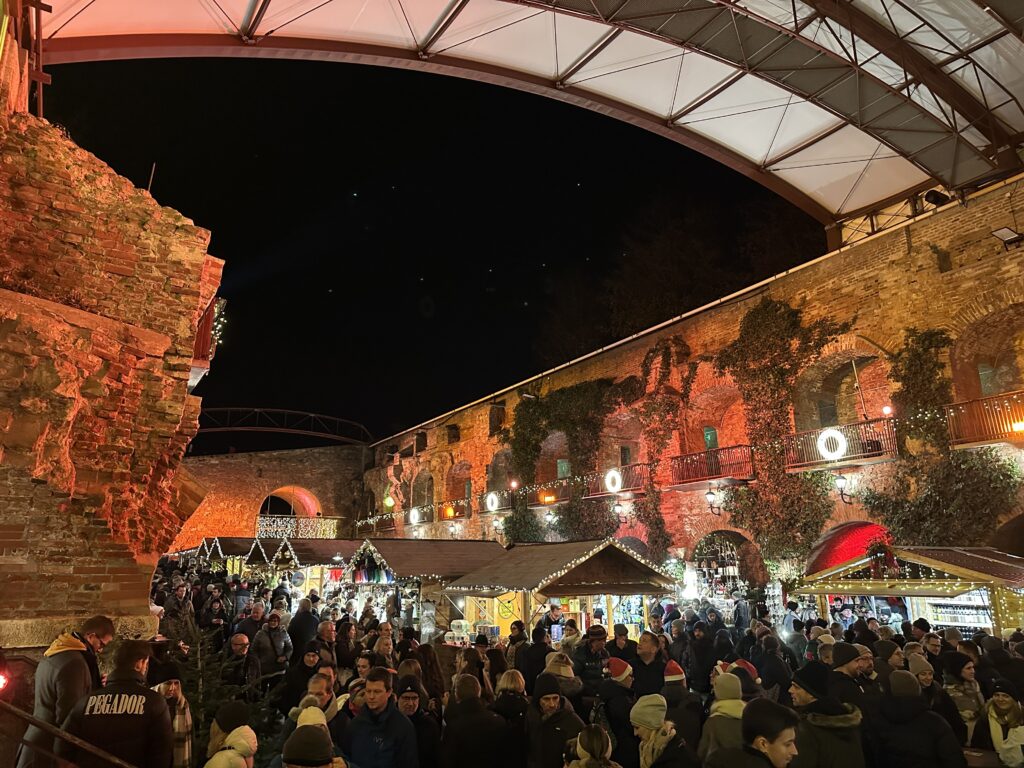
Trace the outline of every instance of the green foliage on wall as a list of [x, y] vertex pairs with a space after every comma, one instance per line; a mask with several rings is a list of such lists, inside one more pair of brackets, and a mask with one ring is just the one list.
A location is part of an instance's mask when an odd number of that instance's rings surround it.
[[733, 525], [746, 529], [758, 544], [765, 559], [781, 559], [804, 556], [820, 534], [833, 509], [826, 473], [786, 473], [783, 438], [791, 429], [790, 411], [799, 375], [806, 367], [817, 359], [824, 347], [849, 330], [850, 323], [838, 323], [824, 318], [804, 324], [801, 311], [788, 304], [765, 297], [742, 317], [738, 337], [721, 351], [715, 359], [717, 371], [731, 375], [742, 397], [749, 437], [754, 447], [754, 465], [758, 481], [756, 485], [733, 488], [725, 493], [722, 506], [729, 514]]
[[545, 532], [543, 527], [532, 510], [528, 508], [526, 498], [520, 494], [513, 494], [513, 511], [504, 518], [503, 525], [504, 536], [509, 543], [536, 542], [545, 541]]
[[943, 407], [952, 400], [952, 387], [938, 354], [953, 343], [945, 331], [907, 328], [902, 348], [888, 356], [890, 368], [887, 378], [898, 386], [891, 397], [899, 421], [899, 435], [902, 441], [908, 438], [924, 440], [932, 449], [944, 452], [949, 449], [948, 430]]
[[865, 489], [862, 500], [870, 513], [887, 527], [896, 542], [908, 545], [954, 546], [976, 546], [988, 544], [997, 527], [999, 518], [1017, 506], [1022, 480], [1019, 466], [992, 448], [982, 448], [903, 458], [898, 462], [895, 473], [881, 487]]

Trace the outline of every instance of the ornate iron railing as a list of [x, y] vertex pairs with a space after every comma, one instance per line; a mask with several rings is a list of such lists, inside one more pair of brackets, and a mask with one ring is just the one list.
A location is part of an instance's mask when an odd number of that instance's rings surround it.
[[670, 459], [672, 485], [682, 485], [710, 480], [730, 478], [741, 480], [753, 479], [754, 473], [751, 447], [746, 445], [736, 445], [676, 456]]
[[624, 493], [635, 493], [643, 490], [647, 484], [650, 476], [650, 465], [645, 463], [635, 463], [627, 465], [619, 466], [587, 478], [585, 497], [589, 498]]
[[884, 418], [800, 432], [786, 436], [784, 440], [787, 469], [791, 470], [829, 467], [838, 464], [851, 464], [868, 460], [888, 460], [898, 457], [898, 447], [893, 418]]

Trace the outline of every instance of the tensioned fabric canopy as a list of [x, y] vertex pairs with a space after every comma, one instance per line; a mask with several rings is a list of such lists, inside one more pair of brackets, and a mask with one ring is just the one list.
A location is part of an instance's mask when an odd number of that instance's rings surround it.
[[[825, 223], [860, 215], [935, 184], [958, 189], [1015, 173], [1022, 166], [1016, 150], [1024, 136], [1024, 2], [1013, 0], [173, 0], [50, 0], [53, 12], [44, 16], [44, 59], [50, 63], [149, 57], [198, 56], [245, 56], [338, 61], [401, 67], [466, 77], [553, 97], [623, 119], [693, 148], [762, 183]], [[553, 126], [547, 129], [553, 141], [572, 141]], [[611, 155], [628, 160], [628, 147], [612, 148]]]

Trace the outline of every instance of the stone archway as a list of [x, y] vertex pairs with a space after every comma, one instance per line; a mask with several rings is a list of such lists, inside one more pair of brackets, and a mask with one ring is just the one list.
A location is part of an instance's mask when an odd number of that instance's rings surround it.
[[712, 559], [716, 554], [735, 553], [736, 578], [744, 580], [751, 587], [763, 587], [769, 582], [769, 575], [758, 547], [748, 536], [734, 528], [722, 526], [710, 531], [697, 540], [690, 561], [697, 563], [698, 570], [704, 562], [706, 570], [712, 570]]
[[1024, 388], [1024, 300], [998, 308], [989, 305], [984, 315], [979, 310], [962, 312], [957, 316], [968, 321], [958, 329], [950, 355], [950, 364], [957, 400], [970, 400], [1017, 390]]
[[801, 373], [797, 384], [793, 407], [793, 416], [796, 432], [881, 418], [886, 415], [883, 409], [889, 405], [890, 397], [887, 375], [889, 368], [882, 350], [854, 334], [847, 334], [825, 348], [818, 360]]
[[279, 488], [271, 492], [263, 501], [259, 510], [259, 515], [289, 516], [305, 518], [318, 517], [322, 516], [322, 506], [319, 500], [312, 491], [297, 485], [287, 485]]

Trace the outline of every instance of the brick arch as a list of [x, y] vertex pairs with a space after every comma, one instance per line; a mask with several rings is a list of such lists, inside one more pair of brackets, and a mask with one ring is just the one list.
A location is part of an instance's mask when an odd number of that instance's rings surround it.
[[[730, 539], [736, 546], [741, 575], [748, 579], [749, 583], [753, 586], [764, 586], [768, 580], [768, 572], [759, 548], [750, 535], [746, 532], [726, 524], [715, 525], [711, 522], [706, 533], [694, 540], [692, 552], [696, 556], [696, 551], [702, 541], [713, 535], [721, 534]], [[715, 518], [720, 522], [721, 518]]]
[[961, 309], [951, 320], [946, 330], [954, 337], [949, 359], [952, 377], [958, 399], [973, 399], [984, 395], [978, 368], [980, 362], [986, 362], [995, 372], [994, 387], [1000, 391], [1009, 391], [1024, 386], [1024, 333], [1024, 280], [1017, 280], [999, 289], [986, 292]]
[[297, 485], [281, 486], [268, 494], [261, 505], [261, 510], [273, 496], [288, 503], [294, 516], [303, 518], [318, 517], [322, 515], [322, 504], [315, 494], [308, 489]]
[[1024, 556], [1024, 513], [1008, 515], [1006, 520], [1000, 520], [1001, 524], [994, 533], [989, 544], [1007, 553], [1019, 556]]
[[[885, 351], [874, 342], [854, 333], [847, 333], [825, 347], [816, 361], [808, 366], [798, 377], [793, 406], [794, 425], [797, 430], [815, 429], [822, 425], [817, 403], [823, 391], [835, 399], [840, 423], [858, 421], [861, 417], [877, 418], [882, 415], [881, 408], [888, 403], [889, 390], [886, 378], [888, 363], [885, 359]], [[845, 368], [854, 360], [858, 366], [858, 375], [865, 394], [865, 403], [861, 401]], [[873, 401], [868, 403], [867, 393], [870, 389]]]
[[685, 425], [682, 448], [684, 452], [696, 452], [704, 449], [703, 427], [710, 426], [717, 430], [720, 447], [747, 443], [747, 432], [742, 399], [738, 390], [729, 377], [722, 376], [706, 383], [710, 385], [703, 388], [690, 398], [690, 402], [684, 411], [682, 420]]

